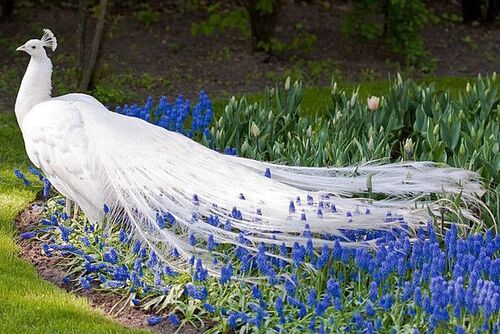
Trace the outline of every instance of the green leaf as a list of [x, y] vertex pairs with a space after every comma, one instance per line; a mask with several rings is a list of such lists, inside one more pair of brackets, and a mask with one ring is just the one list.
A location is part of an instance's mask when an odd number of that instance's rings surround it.
[[451, 143], [450, 147], [452, 151], [455, 151], [457, 145], [460, 139], [461, 129], [461, 122], [458, 120], [452, 124], [451, 131]]

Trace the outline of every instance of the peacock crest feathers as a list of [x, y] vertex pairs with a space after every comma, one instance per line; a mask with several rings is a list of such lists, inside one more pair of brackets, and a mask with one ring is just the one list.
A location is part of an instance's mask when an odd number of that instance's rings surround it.
[[44, 33], [41, 39], [41, 43], [42, 42], [44, 47], [48, 47], [49, 48], [53, 51], [55, 51], [57, 47], [57, 39], [50, 29], [44, 29]]

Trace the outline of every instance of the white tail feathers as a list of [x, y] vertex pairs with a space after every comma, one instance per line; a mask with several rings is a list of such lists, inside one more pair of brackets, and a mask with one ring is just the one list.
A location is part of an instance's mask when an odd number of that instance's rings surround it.
[[[461, 195], [464, 205], [456, 209], [457, 213], [474, 220], [471, 208], [477, 200], [476, 194], [484, 193], [476, 173], [455, 168], [444, 167], [428, 162], [410, 162], [382, 165], [364, 165], [357, 168], [313, 168], [284, 166], [223, 155], [211, 150], [176, 133], [170, 132], [141, 121], [116, 114], [103, 112], [95, 119], [89, 120], [92, 142], [89, 146], [94, 147], [95, 179], [105, 186], [103, 193], [105, 201], [112, 209], [110, 220], [119, 224], [125, 222], [135, 237], [148, 246], [166, 263], [176, 270], [186, 271], [185, 263], [194, 256], [202, 259], [210, 273], [218, 275], [220, 267], [212, 263], [207, 246], [210, 239], [220, 244], [240, 246], [254, 254], [260, 244], [293, 247], [295, 242], [306, 244], [305, 229], [312, 234], [313, 247], [319, 248], [326, 244], [332, 247], [337, 237], [345, 245], [366, 247], [376, 242], [370, 235], [389, 233], [400, 228], [409, 233], [427, 225], [440, 211], [439, 201], [432, 200], [429, 194], [446, 193], [452, 195]], [[358, 194], [366, 191], [367, 174], [373, 175], [373, 193], [385, 195], [379, 200], [356, 198]], [[158, 224], [158, 216], [165, 215], [173, 222]], [[96, 197], [89, 199], [95, 208], [103, 207]], [[239, 240], [241, 234], [249, 242], [242, 244]], [[172, 258], [173, 248], [180, 254], [177, 258]], [[266, 168], [270, 168], [271, 179], [265, 176]], [[93, 112], [83, 113], [87, 117], [93, 117]], [[98, 213], [85, 212], [97, 218]], [[196, 246], [191, 241], [192, 235]]]
[[[99, 221], [103, 214], [103, 203], [111, 209], [107, 220], [109, 228], [118, 225], [151, 250], [166, 264], [176, 271], [189, 271], [192, 257], [202, 260], [211, 275], [220, 275], [223, 264], [239, 249], [244, 249], [252, 257], [260, 251], [259, 247], [283, 246], [288, 249], [309, 243], [317, 250], [325, 245], [331, 248], [338, 242], [344, 246], [371, 247], [380, 237], [414, 233], [437, 217], [444, 223], [450, 216], [441, 215], [441, 200], [455, 203], [454, 214], [462, 221], [478, 222], [474, 215], [475, 207], [484, 191], [477, 173], [427, 162], [406, 162], [382, 165], [371, 164], [348, 168], [314, 168], [283, 166], [220, 154], [178, 133], [171, 132], [142, 120], [110, 112], [94, 98], [80, 94], [70, 94], [37, 105], [43, 112], [31, 111], [30, 115], [44, 115], [23, 121], [23, 132], [40, 162], [49, 179], [62, 194], [76, 201], [93, 223]], [[368, 175], [371, 181], [371, 198], [359, 198], [367, 189]], [[289, 250], [285, 255], [267, 254], [290, 262], [294, 260]], [[56, 135], [66, 139], [55, 144], [51, 137]], [[219, 254], [212, 244], [224, 244]], [[54, 131], [45, 132], [49, 127], [34, 122], [51, 125]], [[34, 147], [35, 138], [40, 138]]]
[[41, 39], [41, 43], [42, 42], [44, 46], [49, 48], [53, 51], [55, 51], [57, 47], [57, 39], [51, 31], [52, 30], [46, 29], [44, 29], [44, 33]]

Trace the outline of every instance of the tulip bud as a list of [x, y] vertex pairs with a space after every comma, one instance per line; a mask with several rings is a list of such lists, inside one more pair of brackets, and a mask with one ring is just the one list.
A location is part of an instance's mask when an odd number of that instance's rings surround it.
[[407, 154], [408, 158], [409, 159], [413, 158], [412, 157], [413, 151], [413, 143], [411, 138], [407, 138], [404, 145], [404, 148]]
[[358, 95], [357, 93], [353, 93], [353, 95], [352, 96], [349, 104], [350, 108], [353, 108], [357, 100], [357, 95]]
[[268, 115], [268, 120], [270, 123], [273, 119], [273, 115], [272, 110], [271, 110]]
[[333, 85], [332, 90], [332, 94], [336, 93], [337, 89], [337, 83], [336, 81]]
[[439, 134], [439, 124], [436, 124], [433, 130], [433, 135], [436, 136]]
[[281, 153], [280, 145], [278, 143], [275, 143], [274, 147], [273, 145], [273, 151], [276, 155], [280, 155]]
[[306, 132], [307, 137], [311, 138], [312, 136], [312, 127], [310, 124]]
[[463, 140], [462, 141], [462, 142], [459, 149], [459, 153], [461, 156], [465, 156], [466, 151]]
[[248, 150], [249, 145], [246, 139], [243, 144], [241, 146], [241, 152], [246, 152], [247, 148]]
[[368, 149], [369, 151], [373, 151], [374, 147], [373, 138], [370, 134], [370, 138], [368, 144]]
[[372, 97], [367, 98], [367, 102], [369, 110], [373, 112], [374, 112], [379, 108], [380, 98], [375, 96], [370, 96]]
[[285, 82], [285, 90], [289, 90], [290, 88], [290, 83], [291, 79], [290, 76], [288, 76]]
[[260, 131], [259, 127], [254, 123], [256, 122], [252, 122], [251, 129], [251, 131], [255, 138], [256, 138], [260, 135]]

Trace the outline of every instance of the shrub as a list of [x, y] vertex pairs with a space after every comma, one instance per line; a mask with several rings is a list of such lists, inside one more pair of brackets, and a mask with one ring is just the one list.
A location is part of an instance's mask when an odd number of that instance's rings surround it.
[[[362, 40], [372, 40], [383, 37], [389, 48], [398, 54], [403, 55], [406, 61], [409, 65], [417, 65], [421, 66], [428, 60], [419, 31], [429, 20], [431, 14], [427, 9], [423, 0], [356, 0], [351, 11], [351, 12], [342, 19], [342, 32], [349, 36], [355, 36]], [[379, 18], [383, 14], [383, 19]]]
[[252, 52], [259, 51], [263, 51], [269, 54], [285, 54], [291, 51], [301, 51], [310, 52], [314, 47], [317, 39], [315, 35], [305, 32], [301, 23], [294, 25], [295, 34], [290, 41], [284, 41], [275, 37], [275, 30], [279, 13], [282, 7], [281, 0], [252, 0], [250, 1], [242, 1], [243, 5], [228, 9], [223, 8], [223, 2], [217, 2], [206, 7], [209, 14], [208, 19], [199, 23], [194, 23], [191, 28], [191, 32], [195, 35], [201, 33], [206, 36], [210, 36], [219, 31], [223, 32], [230, 29], [235, 29], [251, 40], [251, 48]]

